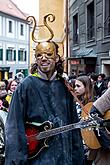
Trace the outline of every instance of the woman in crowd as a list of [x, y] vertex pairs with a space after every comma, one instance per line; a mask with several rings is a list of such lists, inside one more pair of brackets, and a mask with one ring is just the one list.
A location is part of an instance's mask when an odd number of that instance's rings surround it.
[[6, 98], [6, 99], [10, 105], [11, 98], [13, 93], [17, 87], [18, 84], [17, 81], [12, 79], [9, 83], [7, 88], [8, 90], [8, 94]]
[[[85, 155], [87, 155], [87, 158], [86, 165], [109, 165], [110, 163], [110, 151], [109, 147], [108, 138], [106, 141], [105, 132], [102, 128], [98, 130], [100, 135], [99, 137], [96, 136], [98, 140], [101, 145], [102, 146], [97, 149], [86, 148], [88, 147], [84, 144], [85, 148]], [[75, 84], [75, 92], [77, 96], [83, 105], [85, 105], [90, 102], [92, 101], [93, 103], [94, 99], [93, 90], [93, 86], [90, 81], [90, 79], [86, 76], [80, 76], [76, 79]], [[102, 95], [102, 97], [101, 97], [94, 102], [93, 105], [92, 109], [89, 110], [91, 114], [96, 114], [100, 117], [103, 117], [104, 113], [109, 109], [110, 109], [110, 89], [108, 86], [109, 90]], [[82, 110], [79, 104], [77, 104], [77, 111], [79, 115], [80, 119], [81, 118], [81, 114]], [[97, 129], [94, 133], [98, 134]], [[104, 139], [103, 141], [101, 140]], [[91, 137], [92, 139], [92, 136]]]
[[[75, 83], [75, 92], [78, 98], [83, 106], [90, 102], [94, 100], [93, 93], [93, 86], [91, 81], [89, 77], [87, 76], [80, 76], [76, 78]], [[81, 110], [82, 112], [81, 108], [78, 102], [76, 102], [77, 110], [79, 116], [80, 118]], [[80, 108], [78, 108], [79, 106]]]
[[[93, 85], [90, 78], [87, 76], [80, 76], [76, 78], [75, 83], [75, 89], [74, 87], [75, 93], [76, 95], [80, 102], [81, 103], [76, 102], [76, 107], [79, 118], [80, 120], [81, 118], [81, 114], [83, 110], [82, 111], [83, 106], [84, 106], [89, 103], [94, 101], [93, 90]], [[84, 143], [85, 153], [86, 165], [92, 165], [92, 161], [88, 160], [88, 150], [89, 150], [87, 146], [85, 145], [85, 141]]]

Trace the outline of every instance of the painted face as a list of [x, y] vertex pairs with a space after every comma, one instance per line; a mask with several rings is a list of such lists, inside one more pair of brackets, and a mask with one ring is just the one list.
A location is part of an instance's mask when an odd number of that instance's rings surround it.
[[10, 86], [10, 91], [14, 92], [17, 87], [17, 82], [15, 81], [13, 81]]
[[77, 80], [75, 82], [75, 92], [77, 96], [81, 96], [84, 95], [85, 91], [85, 87], [83, 83], [81, 81]]
[[36, 47], [36, 61], [38, 65], [38, 68], [44, 73], [53, 73], [54, 69], [55, 71], [56, 56], [56, 48], [54, 44], [53, 43], [45, 42], [41, 42], [43, 43], [39, 43]]
[[56, 54], [56, 50], [55, 52], [56, 49], [54, 43], [44, 42], [40, 43], [36, 46], [36, 58], [42, 58], [44, 55], [48, 58], [52, 58], [53, 60]]

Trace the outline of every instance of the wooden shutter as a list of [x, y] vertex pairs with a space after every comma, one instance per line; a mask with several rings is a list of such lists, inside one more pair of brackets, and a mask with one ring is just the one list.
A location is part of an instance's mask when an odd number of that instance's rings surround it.
[[16, 50], [14, 50], [14, 61], [16, 61]]
[[25, 62], [27, 59], [27, 51], [25, 51]]
[[3, 58], [3, 49], [0, 49], [0, 59], [2, 62]]
[[9, 50], [7, 48], [6, 53], [6, 59], [8, 62], [8, 52]]

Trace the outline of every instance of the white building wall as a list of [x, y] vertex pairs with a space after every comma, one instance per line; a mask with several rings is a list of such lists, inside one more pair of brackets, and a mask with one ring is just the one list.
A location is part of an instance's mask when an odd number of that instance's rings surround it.
[[6, 37], [6, 18], [4, 17], [2, 17], [2, 36]]
[[[24, 21], [17, 19], [14, 17], [6, 17], [6, 15], [1, 15], [0, 18], [0, 47], [3, 47], [3, 61], [0, 61], [0, 66], [2, 63], [2, 67], [10, 67], [10, 72], [11, 72], [15, 73], [12, 75], [15, 75], [17, 69], [28, 69], [29, 61], [28, 62], [29, 58], [28, 55], [30, 54], [29, 51], [30, 39], [29, 29], [29, 25], [25, 24]], [[8, 48], [10, 47], [14, 48], [15, 51], [16, 49], [16, 61], [6, 61], [6, 49]], [[18, 60], [18, 51], [20, 48], [24, 48], [27, 52], [27, 56], [26, 61], [20, 62]], [[23, 24], [24, 30], [24, 34], [22, 37], [20, 34], [20, 25]], [[12, 21], [12, 33], [9, 33], [9, 21]]]
[[2, 34], [2, 17], [0, 15], [0, 37]]

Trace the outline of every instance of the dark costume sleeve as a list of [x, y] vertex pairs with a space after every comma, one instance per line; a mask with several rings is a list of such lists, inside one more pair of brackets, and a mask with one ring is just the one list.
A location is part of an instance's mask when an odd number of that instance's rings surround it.
[[[72, 131], [73, 135], [72, 144], [74, 149], [73, 150], [73, 155], [72, 153], [73, 159], [73, 164], [77, 165], [78, 162], [78, 165], [84, 165], [85, 164], [84, 155], [84, 150], [82, 140], [80, 129], [77, 129]], [[77, 123], [79, 119], [78, 120], [78, 115], [76, 109], [76, 105], [74, 101], [73, 104], [73, 117], [72, 121], [75, 123]], [[72, 103], [72, 100], [71, 101]]]
[[27, 148], [25, 134], [24, 124], [23, 121], [25, 120], [24, 117], [23, 106], [25, 106], [25, 103], [23, 99], [22, 90], [22, 86], [16, 90], [12, 98], [12, 101], [10, 105], [8, 117], [7, 116], [6, 128], [5, 133], [6, 131], [6, 158], [5, 165], [15, 165], [13, 164], [19, 165], [23, 165], [28, 163], [26, 163], [27, 159]]

